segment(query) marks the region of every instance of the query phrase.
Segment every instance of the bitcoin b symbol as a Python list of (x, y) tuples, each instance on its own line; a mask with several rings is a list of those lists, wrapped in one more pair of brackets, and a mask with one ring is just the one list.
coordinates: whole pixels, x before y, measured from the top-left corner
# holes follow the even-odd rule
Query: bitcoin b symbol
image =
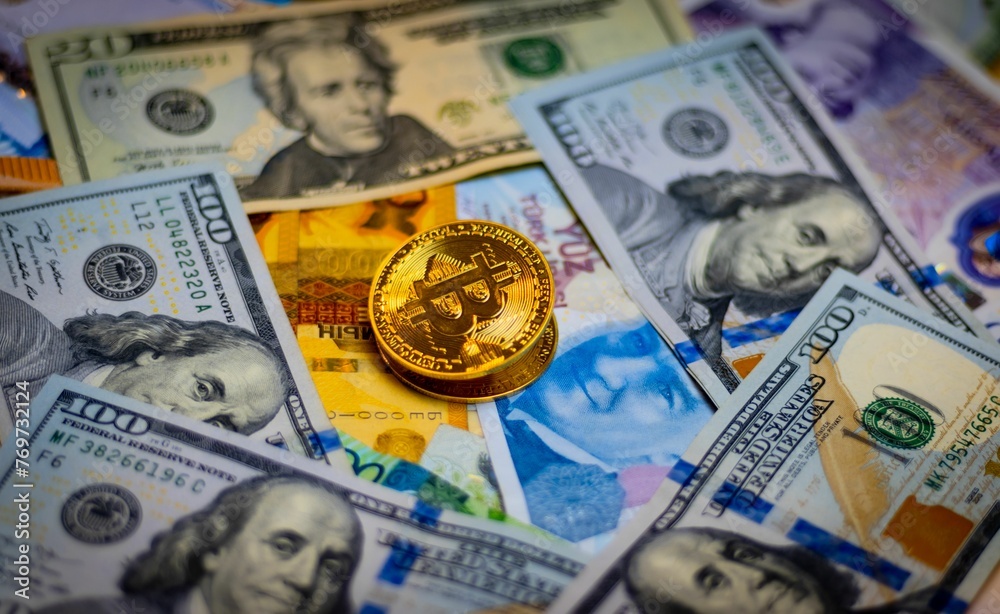
[(412, 285), (417, 298), (406, 303), (403, 307), (412, 324), (416, 325), (426, 321), (433, 328), (440, 333), (451, 336), (465, 335), (473, 331), (478, 322), (499, 316), (504, 307), (504, 297), (499, 290), (513, 283), (516, 276), (515, 269), (505, 262), (491, 267), (481, 251), (471, 256), (473, 266), (438, 281), (418, 280)]

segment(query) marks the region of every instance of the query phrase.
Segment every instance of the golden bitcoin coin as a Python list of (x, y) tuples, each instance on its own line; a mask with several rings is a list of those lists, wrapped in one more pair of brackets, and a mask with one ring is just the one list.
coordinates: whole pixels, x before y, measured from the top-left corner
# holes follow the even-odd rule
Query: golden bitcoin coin
[(472, 220), (447, 223), (414, 236), (387, 259), (373, 282), (369, 300), (369, 314), (377, 341), (383, 353), (410, 372), (427, 377), (448, 380), (474, 379), (497, 372), (531, 348), (539, 338), (553, 311), (553, 277), (545, 258), (528, 237), (494, 222)]
[(474, 379), (461, 381), (445, 380), (422, 376), (408, 371), (401, 365), (383, 354), (383, 358), (395, 376), (408, 386), (426, 395), (446, 400), (467, 403), (483, 401), (508, 395), (523, 389), (541, 376), (553, 359), (558, 339), (558, 333), (555, 319), (553, 315), (537, 343), (524, 355), (508, 367), (497, 373)]

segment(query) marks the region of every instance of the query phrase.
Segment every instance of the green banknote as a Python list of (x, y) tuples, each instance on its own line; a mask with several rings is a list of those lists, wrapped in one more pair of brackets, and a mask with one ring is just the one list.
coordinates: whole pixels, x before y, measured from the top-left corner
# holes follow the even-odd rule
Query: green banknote
[(503, 3), (465, 0), (390, 2), (378, 1), (315, 4), (265, 12), (120, 27), (97, 27), (37, 37), (28, 44), (43, 114), (63, 180), (74, 183), (202, 160), (221, 161), (233, 176), (250, 211), (326, 206), (365, 201), (451, 182), (485, 171), (537, 160), (529, 141), (506, 107), (507, 99), (536, 85), (683, 40), (688, 27), (671, 0), (512, 1)]

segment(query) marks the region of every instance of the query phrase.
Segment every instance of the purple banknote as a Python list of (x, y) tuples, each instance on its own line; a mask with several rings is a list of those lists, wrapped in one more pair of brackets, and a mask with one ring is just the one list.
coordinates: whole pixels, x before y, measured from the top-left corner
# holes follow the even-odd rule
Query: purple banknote
[(1000, 338), (1000, 107), (997, 87), (971, 63), (949, 48), (947, 43), (920, 29), (913, 20), (924, 4), (917, 2), (902, 4), (898, 10), (879, 0), (794, 0), (782, 3), (765, 0), (718, 0), (684, 2), (699, 41), (706, 43), (723, 31), (755, 24), (765, 31), (833, 117), (877, 181), (878, 197), (891, 207), (938, 266), (927, 274), (931, 283), (949, 284), (985, 324)]

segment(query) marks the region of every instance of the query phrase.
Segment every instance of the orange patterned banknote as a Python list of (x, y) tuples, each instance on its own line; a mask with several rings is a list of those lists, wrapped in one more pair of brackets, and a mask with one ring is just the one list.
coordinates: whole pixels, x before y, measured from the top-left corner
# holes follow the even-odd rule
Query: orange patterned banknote
[(408, 389), (388, 372), (379, 355), (366, 310), (370, 284), (383, 260), (412, 234), (456, 219), (454, 189), (450, 186), (350, 206), (299, 212), (293, 211), (253, 216), (257, 237), (317, 388), (333, 425), (374, 449), (417, 463), (438, 427), (444, 424), (468, 430), (467, 405), (434, 399)]
[(54, 159), (15, 157), (6, 157), (0, 156), (0, 196), (40, 190), (62, 186)]

